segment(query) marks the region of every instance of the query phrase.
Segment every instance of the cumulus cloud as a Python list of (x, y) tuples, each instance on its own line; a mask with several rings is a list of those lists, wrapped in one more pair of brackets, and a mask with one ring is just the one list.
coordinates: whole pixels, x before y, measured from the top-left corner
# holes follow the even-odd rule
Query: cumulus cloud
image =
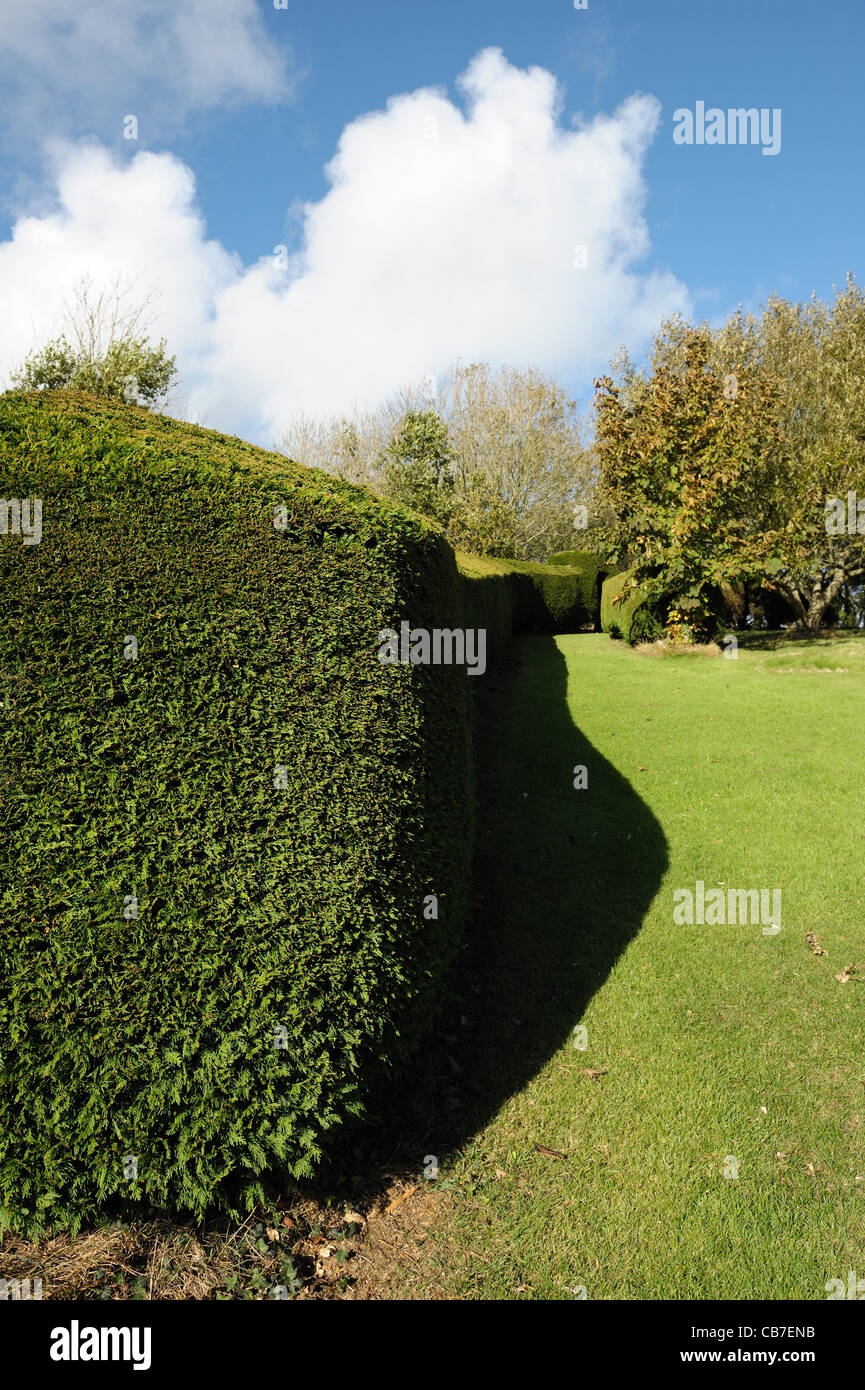
[(147, 124), (149, 136), (164, 135), (191, 109), (251, 99), (267, 102), (283, 99), (292, 91), (283, 56), (269, 41), (254, 0), (82, 0), (63, 5), (54, 0), (4, 0), (0, 8), (0, 59), (4, 75), (0, 107), (7, 130), (19, 145), (22, 140), (121, 131), (123, 117), (131, 113)]
[(392, 98), (385, 111), (362, 116), (345, 128), (328, 172), (331, 187), (321, 200), (303, 206), (301, 246), (283, 265), (271, 255), (246, 268), (205, 234), (191, 173), (171, 155), (140, 154), (122, 169), (102, 147), (65, 147), (57, 153), (57, 207), (49, 215), (19, 220), (0, 252), (0, 293), (5, 324), (0, 371), (8, 372), (40, 331), (75, 275), (138, 277), (160, 288), (162, 315), (157, 327), (177, 353), (193, 418), (270, 443), (294, 413), (321, 414), (374, 405), (401, 384), (444, 372), (456, 358), (532, 364), (586, 383), (621, 343), (639, 349), (663, 314), (691, 309), (686, 288), (670, 274), (640, 270), (649, 248), (642, 161), (658, 125), (660, 106), (652, 96), (631, 96), (620, 108), (573, 131), (559, 123), (561, 97), (553, 76), (540, 68), (519, 71), (495, 49), (479, 53), (460, 80), (460, 104), (438, 89), (424, 89)]
[(194, 176), (181, 162), (167, 154), (142, 153), (122, 168), (102, 146), (56, 146), (54, 151), (58, 210), (44, 216), (19, 218), (9, 241), (0, 244), (0, 372), (5, 378), (33, 347), (39, 347), (62, 327), (63, 302), (71, 300), (77, 280), (90, 276), (97, 288), (109, 288), (115, 280), (130, 287), (130, 297), (143, 299), (151, 288), (157, 292), (155, 337), (165, 336), (182, 362), (192, 389), (200, 381), (207, 354), (208, 329), (215, 296), (241, 278), (244, 267), (215, 241), (207, 240), (203, 219), (196, 208)]

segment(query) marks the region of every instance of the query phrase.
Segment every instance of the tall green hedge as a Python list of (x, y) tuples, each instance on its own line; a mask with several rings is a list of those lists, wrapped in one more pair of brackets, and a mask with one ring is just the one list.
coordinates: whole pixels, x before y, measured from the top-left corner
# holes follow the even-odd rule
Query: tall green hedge
[(34, 1235), (78, 1226), (121, 1198), (200, 1216), (213, 1202), (240, 1211), (259, 1199), (265, 1169), (309, 1174), (332, 1130), (362, 1110), (370, 1086), (403, 1062), (434, 1019), (464, 919), (473, 834), (471, 679), (460, 666), (384, 665), (378, 658), (380, 632), (408, 620), (413, 627), (486, 627), (491, 662), (519, 628), (570, 626), (579, 612), (576, 580), (567, 574), (462, 556), (462, 571), (437, 528), (364, 492), (229, 437), (84, 394), (0, 395), (0, 496), (43, 499), (41, 542), (0, 534), (0, 778), (0, 1029), (0, 1224)]
[[(43, 498), (42, 543), (0, 535), (2, 738), (2, 878), (0, 882), (0, 1201), (3, 1221), (29, 1233), (76, 1226), (109, 1198), (139, 1199), (200, 1214), (216, 1192), (246, 1205), (258, 1195), (257, 1175), (276, 1162), (297, 1175), (309, 1172), (328, 1130), (359, 1110), (370, 1079), (402, 1057), (428, 1024), (460, 935), (471, 847), (469, 684), (464, 667), (383, 665), (378, 658), (380, 630), (408, 618), (414, 627), (458, 626), (463, 595), (453, 553), (435, 528), (356, 489), (225, 436), (82, 395), (0, 396), (0, 471), (3, 498)], [(438, 898), (438, 917), (423, 916), (427, 896)]]

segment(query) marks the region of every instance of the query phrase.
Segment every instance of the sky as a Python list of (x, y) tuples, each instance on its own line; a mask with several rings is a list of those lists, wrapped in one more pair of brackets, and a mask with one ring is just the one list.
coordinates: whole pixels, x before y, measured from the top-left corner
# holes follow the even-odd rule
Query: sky
[[(0, 383), (61, 326), (63, 308), (81, 277), (156, 294), (152, 334), (176, 353), (181, 382), (171, 412), (269, 446), (296, 415), (323, 417), (373, 407), (403, 385), (443, 376), (456, 360), (537, 366), (553, 375), (587, 406), (595, 378), (622, 345), (638, 359), (666, 314), (720, 321), (740, 304), (754, 310), (771, 294), (829, 297), (850, 270), (861, 279), (865, 198), (861, 61), (865, 24), (863, 0), (605, 0), (437, 0), (135, 0), (2, 0), (0, 7)], [(766, 113), (752, 143), (735, 142), (726, 113), (740, 107)]]

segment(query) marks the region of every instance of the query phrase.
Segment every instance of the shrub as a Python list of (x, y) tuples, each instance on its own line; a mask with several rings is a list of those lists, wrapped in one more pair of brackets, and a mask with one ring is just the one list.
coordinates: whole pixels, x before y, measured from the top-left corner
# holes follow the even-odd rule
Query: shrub
[(649, 640), (662, 633), (663, 627), (645, 593), (642, 589), (637, 589), (620, 601), (616, 601), (630, 578), (631, 570), (608, 577), (603, 583), (601, 602), (601, 625), (603, 631), (632, 643), (641, 640)]
[(63, 335), (39, 351), (31, 353), (13, 377), (14, 385), (24, 391), (69, 388), (125, 401), (156, 406), (166, 398), (176, 377), (175, 357), (168, 355), (165, 339), (154, 347), (145, 337), (112, 341), (98, 357), (90, 357), (73, 348)]

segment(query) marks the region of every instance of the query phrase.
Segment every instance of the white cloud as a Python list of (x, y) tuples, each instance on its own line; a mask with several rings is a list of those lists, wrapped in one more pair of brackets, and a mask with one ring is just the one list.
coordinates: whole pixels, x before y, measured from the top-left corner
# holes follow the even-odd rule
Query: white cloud
[(282, 57), (268, 40), (255, 0), (78, 0), (63, 5), (54, 0), (2, 0), (0, 7), (0, 60), (4, 76), (0, 107), (5, 125), (17, 142), (91, 133), (105, 137), (121, 133), (123, 116), (136, 114), (148, 137), (164, 136), (192, 109), (241, 100), (276, 101), (289, 95), (291, 88)]
[[(395, 97), (385, 111), (363, 116), (346, 127), (328, 172), (332, 187), (320, 201), (303, 207), (303, 248), (282, 271), (269, 256), (247, 269), (206, 236), (189, 171), (172, 156), (140, 154), (122, 169), (102, 147), (64, 147), (57, 153), (59, 208), (47, 216), (19, 220), (10, 242), (0, 245), (4, 327), (0, 373), (20, 359), (78, 273), (108, 278), (117, 271), (160, 286), (163, 317), (156, 326), (177, 352), (192, 416), (269, 443), (295, 412), (324, 413), (375, 403), (404, 382), (443, 372), (456, 358), (531, 363), (586, 383), (622, 342), (638, 350), (663, 314), (691, 309), (687, 291), (671, 274), (642, 272), (638, 264), (649, 248), (641, 164), (658, 124), (660, 106), (653, 97), (636, 97), (577, 131), (558, 123), (559, 96), (554, 78), (542, 69), (517, 70), (493, 49), (476, 58), (460, 80), (465, 109), (431, 88)], [(587, 246), (588, 267), (574, 269), (576, 245)], [(286, 177), (286, 204), (294, 195)]]
[(165, 336), (184, 364), (191, 388), (200, 379), (207, 352), (208, 323), (216, 293), (242, 276), (242, 265), (216, 242), (207, 240), (203, 221), (195, 205), (195, 182), (190, 170), (170, 155), (143, 153), (121, 168), (102, 146), (56, 146), (58, 210), (45, 216), (21, 218), (14, 226), (11, 240), (0, 244), (0, 321), (3, 325), (0, 372), (5, 377), (34, 348), (60, 329), (63, 302), (70, 298), (76, 280), (89, 274), (97, 286), (109, 286), (115, 278), (135, 284), (141, 298), (151, 286), (159, 292), (152, 337)]

